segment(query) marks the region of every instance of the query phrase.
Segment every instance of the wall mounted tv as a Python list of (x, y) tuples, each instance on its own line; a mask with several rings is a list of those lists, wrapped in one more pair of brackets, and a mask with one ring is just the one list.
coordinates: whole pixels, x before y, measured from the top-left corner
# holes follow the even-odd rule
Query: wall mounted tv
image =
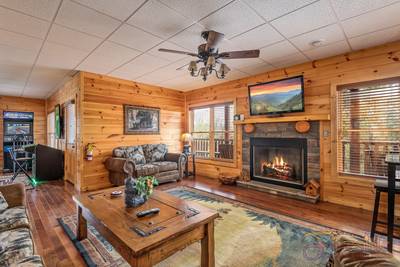
[(287, 78), (280, 80), (257, 84), (248, 86), (250, 107), (250, 115), (257, 115), (276, 114), (294, 112), (300, 112), (304, 111), (304, 89), (303, 76), (297, 76), (295, 77)]

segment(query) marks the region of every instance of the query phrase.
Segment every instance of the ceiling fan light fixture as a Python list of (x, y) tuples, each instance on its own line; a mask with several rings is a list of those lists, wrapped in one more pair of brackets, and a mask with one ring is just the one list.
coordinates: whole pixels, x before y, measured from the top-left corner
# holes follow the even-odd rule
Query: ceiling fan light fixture
[(197, 62), (195, 61), (190, 61), (188, 69), (190, 72), (194, 71), (195, 73), (198, 69), (197, 68)]
[(207, 60), (207, 64), (206, 64), (208, 68), (210, 68), (215, 67), (216, 63), (216, 61), (214, 56), (209, 56)]
[(223, 79), (227, 73), (228, 75), (228, 71), (229, 73), (231, 69), (226, 65), (227, 64), (222, 63), (218, 72), (219, 76), (220, 75)]

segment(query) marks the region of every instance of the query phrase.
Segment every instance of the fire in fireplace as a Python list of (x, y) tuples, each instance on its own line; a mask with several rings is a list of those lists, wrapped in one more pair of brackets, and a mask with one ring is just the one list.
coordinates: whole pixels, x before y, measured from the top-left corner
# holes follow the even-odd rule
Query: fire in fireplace
[(262, 167), (262, 171), (261, 169), (262, 174), (268, 177), (271, 177), (286, 180), (293, 180), (296, 176), (296, 172), (292, 165), (287, 162), (286, 161), (283, 156), (276, 156), (270, 161), (262, 161), (261, 165)]
[(307, 181), (307, 139), (299, 138), (251, 138), (250, 155), (250, 172), (252, 180), (281, 185), (302, 189)]

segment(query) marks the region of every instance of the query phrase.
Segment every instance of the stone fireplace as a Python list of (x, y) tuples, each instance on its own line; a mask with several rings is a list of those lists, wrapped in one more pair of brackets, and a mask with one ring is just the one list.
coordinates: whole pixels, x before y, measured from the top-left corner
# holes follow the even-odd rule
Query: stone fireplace
[(294, 188), (303, 189), (307, 181), (307, 139), (303, 138), (264, 138), (250, 137), (250, 176), (251, 180), (292, 187)]
[(284, 122), (262, 123), (254, 125), (256, 128), (254, 132), (249, 134), (243, 133), (242, 146), (243, 151), (242, 156), (243, 164), (242, 171), (244, 179), (249, 182), (254, 181), (259, 183), (282, 186), (288, 188), (303, 189), (308, 180), (313, 179), (319, 180), (320, 174), (319, 121), (312, 121), (310, 131), (306, 133), (298, 133), (295, 129), (295, 122)]

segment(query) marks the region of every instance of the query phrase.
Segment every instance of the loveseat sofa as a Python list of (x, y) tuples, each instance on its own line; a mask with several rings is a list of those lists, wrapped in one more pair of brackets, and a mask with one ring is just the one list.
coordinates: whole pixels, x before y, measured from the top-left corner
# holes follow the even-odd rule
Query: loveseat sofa
[[(167, 145), (163, 144), (146, 144), (144, 145), (118, 147), (113, 149), (112, 156), (105, 161), (105, 165), (109, 172), (109, 176), (110, 182), (114, 185), (123, 185), (128, 173), (133, 173), (133, 177), (152, 175), (161, 183), (180, 180), (184, 176), (184, 172), (186, 161), (186, 156), (182, 153), (168, 153)], [(124, 170), (124, 166), (127, 161), (133, 162), (129, 164), (129, 168), (133, 168), (133, 170)]]
[(35, 255), (34, 244), (31, 231), (30, 232), (29, 221), (25, 206), (25, 188), (23, 184), (12, 184), (8, 185), (0, 186), (0, 191), (8, 206), (6, 209), (0, 209), (0, 266), (39, 267), (44, 266), (41, 257), (37, 255)]

